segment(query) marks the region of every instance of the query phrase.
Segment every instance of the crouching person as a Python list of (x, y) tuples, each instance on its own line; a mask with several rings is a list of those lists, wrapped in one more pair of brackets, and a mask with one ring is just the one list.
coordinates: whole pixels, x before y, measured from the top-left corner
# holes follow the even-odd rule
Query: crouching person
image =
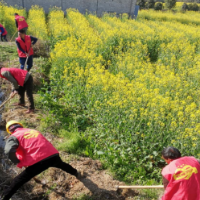
[(25, 167), (25, 169), (22, 173), (15, 177), (11, 184), (9, 188), (6, 189), (3, 193), (2, 200), (9, 200), (16, 191), (24, 184), (37, 175), (46, 170), (50, 167), (53, 167), (61, 169), (70, 174), (75, 176), (79, 179), (81, 178), (81, 174), (74, 168), (70, 165), (62, 161), (59, 155), (59, 152), (54, 147), (39, 131), (27, 128), (23, 128), (23, 125), (17, 121), (12, 120), (6, 124), (6, 128), (7, 132), (12, 135), (7, 139), (5, 146), (5, 153), (13, 163), (18, 165), (16, 166), (20, 168)]
[(162, 174), (164, 187), (165, 191), (163, 196), (162, 196), (161, 200), (199, 200), (200, 198), (200, 165), (199, 160), (193, 157), (181, 157), (181, 154), (178, 149), (177, 149), (173, 147), (166, 147), (162, 152), (162, 156), (168, 165), (162, 170)]

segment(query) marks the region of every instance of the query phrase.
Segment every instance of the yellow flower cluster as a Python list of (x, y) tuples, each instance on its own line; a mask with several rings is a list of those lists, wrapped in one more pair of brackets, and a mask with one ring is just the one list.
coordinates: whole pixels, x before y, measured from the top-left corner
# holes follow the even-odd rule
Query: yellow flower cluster
[(64, 12), (61, 10), (57, 8), (51, 11), (48, 16), (48, 28), (50, 36), (52, 36), (54, 40), (58, 37), (65, 38), (66, 38), (66, 36), (71, 34), (72, 31), (70, 26), (69, 26), (67, 21), (65, 17), (64, 19)]
[[(10, 40), (11, 38), (14, 34), (15, 33), (16, 33), (15, 36), (17, 36), (17, 29), (15, 23), (15, 18), (14, 13), (18, 13), (20, 15), (24, 16), (26, 18), (27, 16), (26, 11), (23, 9), (19, 9), (9, 6), (5, 6), (5, 5), (0, 3), (0, 23), (5, 27), (8, 32), (9, 37), (10, 35)], [(12, 41), (14, 38), (13, 36), (13, 38)]]
[[(54, 50), (51, 54), (51, 58), (54, 65), (51, 72), (53, 78), (55, 73), (58, 69), (57, 65), (59, 64), (59, 70), (61, 70), (63, 75), (62, 78), (66, 78), (66, 82), (69, 83), (70, 80), (76, 80), (76, 79), (80, 81), (85, 79), (85, 75), (84, 77), (82, 72), (87, 73), (87, 69), (93, 66), (99, 65), (101, 63), (102, 57), (97, 55), (97, 49), (100, 44), (101, 46), (101, 41), (98, 35), (94, 34), (93, 30), (90, 26), (89, 23), (84, 16), (75, 10), (69, 9), (67, 13), (68, 24), (63, 25), (64, 29), (68, 30), (68, 37), (66, 34), (66, 39), (61, 41), (56, 44)], [(50, 22), (52, 28), (56, 26), (56, 24)], [(67, 75), (70, 73), (70, 76)], [(55, 11), (58, 12), (60, 11)], [(61, 63), (62, 60), (62, 65)]]
[[(43, 9), (35, 5), (30, 11), (28, 21), (30, 34), (44, 40), (47, 38), (52, 40), (53, 47), (50, 58), (52, 65), (50, 72), (51, 86), (50, 96), (52, 102), (67, 108), (78, 109), (77, 113), (83, 114), (84, 118), (92, 120), (93, 126), (86, 129), (84, 137), (89, 141), (88, 145), (94, 152), (107, 160), (110, 165), (117, 166), (117, 172), (128, 180), (131, 176), (136, 179), (150, 174), (154, 171), (152, 162), (159, 165), (160, 160), (157, 155), (164, 146), (174, 145), (187, 154), (199, 155), (199, 146), (197, 142), (200, 138), (200, 77), (200, 51), (199, 28), (200, 22), (198, 13), (192, 12), (173, 14), (169, 12), (165, 13), (152, 11), (140, 11), (138, 20), (130, 20), (125, 14), (120, 18), (106, 14), (101, 18), (90, 14), (85, 16), (73, 9), (68, 9), (66, 18), (64, 12), (56, 8), (49, 13), (47, 24)], [(1, 23), (7, 27), (15, 27), (13, 13), (17, 12), (25, 16), (24, 10), (17, 10), (0, 4), (0, 14), (6, 15), (5, 19), (0, 17)], [(82, 120), (85, 124), (88, 120)], [(153, 174), (150, 178), (157, 176)]]
[(139, 12), (138, 19), (144, 19), (158, 21), (169, 21), (180, 22), (184, 24), (188, 24), (192, 23), (193, 24), (200, 25), (199, 13), (194, 11), (190, 11), (185, 13), (173, 13), (169, 11), (164, 12), (162, 11), (158, 11), (156, 12), (152, 10), (142, 10)]
[(29, 14), (27, 22), (29, 26), (27, 34), (29, 34), (33, 36), (37, 37), (42, 40), (47, 40), (48, 38), (48, 34), (46, 22), (45, 15), (43, 8), (42, 8), (38, 6), (32, 6), (30, 10), (29, 9)]
[[(51, 73), (51, 77), (56, 80), (55, 72), (59, 72), (61, 79), (64, 83), (62, 87), (65, 92), (73, 91), (74, 99), (82, 95), (80, 91), (84, 91), (84, 94), (89, 102), (88, 107), (95, 115), (97, 119), (101, 116), (101, 122), (105, 121), (117, 124), (113, 118), (118, 116), (119, 109), (123, 114), (123, 123), (127, 123), (131, 128), (131, 123), (141, 125), (146, 128), (140, 130), (144, 138), (156, 137), (159, 132), (163, 132), (166, 136), (168, 143), (161, 143), (168, 146), (171, 143), (180, 147), (193, 145), (189, 152), (197, 152), (197, 146), (196, 141), (199, 136), (200, 131), (199, 127), (200, 113), (198, 101), (200, 93), (198, 89), (200, 68), (199, 67), (200, 57), (197, 52), (199, 51), (199, 28), (195, 25), (188, 25), (180, 23), (183, 18), (182, 14), (175, 15), (162, 13), (142, 11), (139, 21), (129, 20), (125, 17), (121, 19), (107, 15), (100, 19), (93, 15), (84, 16), (74, 10), (68, 10), (67, 18), (68, 24), (63, 25), (70, 33), (65, 39), (57, 43), (54, 50), (51, 55), (53, 66)], [(63, 21), (63, 13), (57, 11), (51, 16), (56, 16), (54, 19)], [(166, 22), (160, 22), (155, 20), (154, 16), (160, 19), (167, 17)], [(51, 21), (51, 31), (56, 29), (56, 22)], [(142, 16), (148, 14), (153, 20), (148, 21)], [(196, 13), (191, 13), (194, 15), (193, 22), (198, 22)], [(69, 100), (62, 97), (62, 102), (66, 102)], [(180, 21), (175, 23), (170, 21)]]

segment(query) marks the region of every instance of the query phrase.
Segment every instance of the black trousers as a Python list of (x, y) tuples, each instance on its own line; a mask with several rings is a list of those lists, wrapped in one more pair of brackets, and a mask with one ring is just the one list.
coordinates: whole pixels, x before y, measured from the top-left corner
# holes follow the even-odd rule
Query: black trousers
[(3, 43), (3, 38), (7, 43), (7, 39), (5, 34), (4, 37), (1, 33), (1, 40)]
[(14, 178), (9, 188), (4, 191), (2, 200), (9, 200), (12, 196), (21, 186), (27, 182), (32, 178), (51, 167), (55, 167), (63, 170), (68, 173), (72, 175), (76, 175), (77, 171), (77, 170), (70, 165), (62, 161), (59, 155), (55, 155), (55, 156), (41, 161), (27, 168), (20, 174)]
[(29, 109), (34, 109), (35, 107), (34, 108), (33, 92), (33, 79), (31, 75), (30, 75), (28, 79), (25, 83), (23, 87), (21, 86), (19, 87), (18, 92), (18, 93), (20, 97), (19, 102), (21, 104), (25, 104), (25, 90), (28, 98), (29, 104), (30, 102)]

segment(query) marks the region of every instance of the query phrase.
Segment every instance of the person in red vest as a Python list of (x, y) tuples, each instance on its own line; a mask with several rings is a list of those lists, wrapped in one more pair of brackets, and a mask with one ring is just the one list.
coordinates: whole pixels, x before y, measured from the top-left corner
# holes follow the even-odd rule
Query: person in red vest
[(0, 30), (1, 40), (3, 43), (3, 37), (6, 42), (7, 42), (7, 37), (6, 39), (7, 33), (7, 32), (3, 25), (1, 23), (0, 26)]
[(164, 187), (165, 191), (163, 196), (162, 196), (161, 200), (199, 200), (200, 198), (200, 161), (193, 157), (187, 157), (189, 156), (181, 157), (181, 154), (178, 149), (177, 149), (173, 147), (166, 147), (162, 152), (162, 156), (168, 165), (162, 169), (162, 174)]
[(15, 15), (15, 20), (16, 26), (19, 32), (21, 30), (25, 32), (25, 34), (28, 28), (28, 25), (24, 17), (23, 16), (19, 16), (18, 13), (13, 14)]
[(6, 140), (4, 151), (11, 161), (15, 164), (20, 168), (25, 167), (25, 169), (22, 173), (15, 177), (10, 186), (3, 193), (2, 200), (9, 200), (16, 191), (24, 184), (37, 175), (46, 170), (50, 167), (53, 167), (61, 169), (66, 172), (74, 176), (79, 179), (83, 178), (85, 176), (79, 171), (78, 171), (70, 165), (62, 161), (62, 159), (60, 158), (58, 150), (42, 135), (39, 131), (27, 128), (24, 128), (22, 124), (17, 121), (13, 120), (6, 123), (6, 128), (7, 132), (12, 135)]
[(19, 94), (20, 98), (19, 101), (20, 102), (14, 105), (25, 106), (25, 100), (24, 98), (25, 94), (25, 90), (27, 95), (29, 103), (30, 103), (29, 108), (26, 112), (27, 113), (35, 112), (34, 111), (34, 103), (32, 91), (33, 91), (33, 79), (30, 73), (27, 72), (27, 71), (16, 68), (8, 68), (0, 67), (0, 77), (5, 79), (11, 82), (12, 86), (13, 89), (11, 94), (9, 95), (13, 98), (15, 94)]
[(27, 57), (28, 57), (27, 64), (27, 72), (28, 70), (29, 72), (33, 65), (33, 53), (32, 45), (34, 45), (37, 41), (38, 39), (34, 37), (27, 35), (26, 35), (24, 31), (19, 31), (18, 34), (18, 38), (16, 38), (16, 44), (18, 49), (19, 61), (21, 65), (21, 69), (24, 69)]

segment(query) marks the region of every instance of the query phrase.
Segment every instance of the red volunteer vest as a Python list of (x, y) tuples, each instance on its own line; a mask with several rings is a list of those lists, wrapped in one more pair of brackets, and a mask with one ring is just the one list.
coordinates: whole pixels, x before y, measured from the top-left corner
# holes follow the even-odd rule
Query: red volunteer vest
[(173, 161), (162, 170), (162, 174), (169, 182), (167, 186), (163, 196), (160, 200), (200, 200), (200, 165), (197, 160), (193, 157), (183, 157)]
[(15, 132), (12, 135), (16, 137), (17, 138), (19, 142), (19, 146), (17, 150), (16, 155), (17, 157), (20, 161), (17, 166), (17, 167), (21, 168), (23, 167), (30, 166), (48, 157), (59, 153), (49, 141), (38, 131), (32, 129), (24, 128), (17, 128)]
[[(25, 43), (20, 37), (16, 38), (16, 41), (18, 41), (22, 49), (27, 53), (29, 52), (30, 49), (30, 51), (29, 55), (33, 55), (33, 49), (31, 47), (31, 40), (30, 36), (26, 35), (25, 38)], [(18, 53), (19, 57), (26, 57), (26, 54), (25, 54), (21, 51), (18, 49)]]
[(1, 73), (5, 71), (9, 71), (12, 76), (13, 76), (16, 81), (17, 81), (18, 85), (23, 86), (24, 84), (25, 79), (28, 72), (26, 70), (22, 70), (17, 68), (1, 68), (0, 75), (0, 77), (5, 79), (7, 80)]
[(4, 33), (2, 33), (3, 36), (8, 34), (7, 33), (7, 32), (5, 28), (0, 24), (0, 29), (2, 27), (4, 29)]
[(24, 17), (22, 16), (16, 15), (15, 18), (17, 22), (18, 26), (18, 31), (29, 26), (28, 25), (26, 22)]

